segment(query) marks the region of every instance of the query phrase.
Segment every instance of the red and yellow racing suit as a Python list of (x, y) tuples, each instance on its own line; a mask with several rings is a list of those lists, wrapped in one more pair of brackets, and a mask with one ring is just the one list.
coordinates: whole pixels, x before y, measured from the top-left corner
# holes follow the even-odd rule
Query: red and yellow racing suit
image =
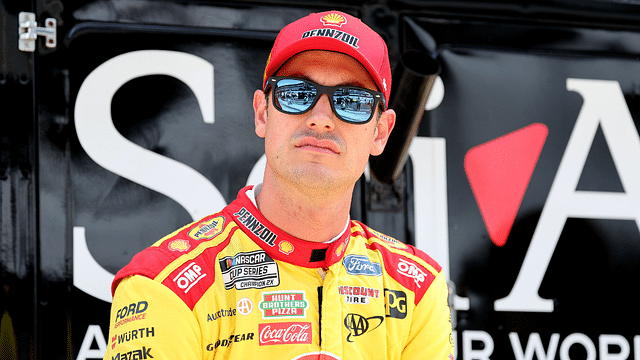
[(114, 295), (105, 360), (156, 359), (283, 359), (287, 360), (334, 359), (419, 359), (442, 360), (452, 359), (453, 349), (447, 286), (441, 267), (422, 251), (376, 232), (356, 221), (349, 222), (350, 229), (332, 243), (312, 243), (292, 237), (269, 223), (245, 194), (245, 187), (236, 200), (219, 212), (179, 229), (138, 254), (116, 276), (112, 288)]

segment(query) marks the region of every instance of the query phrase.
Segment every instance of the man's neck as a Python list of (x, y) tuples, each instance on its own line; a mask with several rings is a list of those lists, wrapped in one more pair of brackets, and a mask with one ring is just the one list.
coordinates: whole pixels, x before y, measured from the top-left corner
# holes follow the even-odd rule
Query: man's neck
[(326, 242), (341, 234), (349, 216), (353, 187), (340, 193), (333, 192), (329, 194), (312, 191), (306, 191), (297, 187), (283, 187), (266, 178), (256, 197), (257, 207), (266, 219), (279, 228), (291, 235), (301, 239), (313, 242)]

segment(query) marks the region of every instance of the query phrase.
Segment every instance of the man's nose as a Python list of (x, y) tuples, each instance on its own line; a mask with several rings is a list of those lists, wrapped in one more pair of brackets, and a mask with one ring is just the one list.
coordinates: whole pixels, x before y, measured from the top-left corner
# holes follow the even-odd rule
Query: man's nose
[(322, 94), (315, 105), (310, 111), (309, 116), (306, 121), (308, 127), (316, 129), (318, 131), (330, 131), (334, 130), (336, 118), (331, 107), (329, 98), (326, 94)]

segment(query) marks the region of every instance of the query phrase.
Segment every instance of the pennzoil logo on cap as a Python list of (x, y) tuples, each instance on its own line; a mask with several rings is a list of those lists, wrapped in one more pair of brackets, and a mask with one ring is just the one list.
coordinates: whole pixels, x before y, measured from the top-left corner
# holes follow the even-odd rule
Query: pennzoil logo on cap
[(321, 19), (322, 23), (326, 26), (335, 26), (340, 27), (347, 22), (346, 18), (342, 15), (337, 13), (331, 13), (324, 15)]
[(358, 43), (360, 39), (350, 34), (340, 30), (325, 28), (320, 29), (315, 29), (304, 32), (301, 37), (303, 39), (311, 37), (325, 37), (337, 39), (357, 49), (359, 48)]

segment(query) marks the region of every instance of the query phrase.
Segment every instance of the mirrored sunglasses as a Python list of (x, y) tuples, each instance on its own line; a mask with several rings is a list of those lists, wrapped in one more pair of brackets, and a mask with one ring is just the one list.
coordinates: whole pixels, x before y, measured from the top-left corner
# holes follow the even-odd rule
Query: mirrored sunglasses
[(275, 107), (280, 111), (287, 114), (298, 115), (303, 114), (313, 108), (322, 94), (326, 94), (329, 98), (334, 114), (343, 121), (354, 124), (365, 124), (371, 120), (378, 104), (381, 102), (385, 109), (384, 95), (380, 92), (373, 91), (365, 88), (347, 85), (329, 86), (320, 85), (309, 80), (291, 77), (283, 77), (275, 76), (269, 78), (265, 87), (265, 92), (272, 90), (273, 96), (272, 100)]

